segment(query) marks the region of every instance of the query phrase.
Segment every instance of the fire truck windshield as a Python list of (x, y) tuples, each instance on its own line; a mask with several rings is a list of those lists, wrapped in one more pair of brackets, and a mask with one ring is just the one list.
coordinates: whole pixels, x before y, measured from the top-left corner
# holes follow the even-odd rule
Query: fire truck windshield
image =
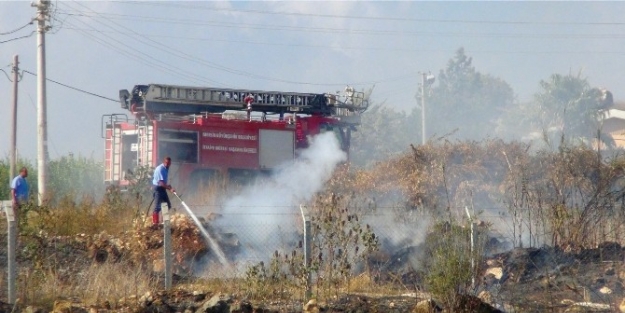
[(198, 163), (198, 133), (194, 131), (177, 130), (169, 129), (159, 129), (158, 136), (158, 159), (160, 160), (169, 155), (175, 162), (188, 163)]

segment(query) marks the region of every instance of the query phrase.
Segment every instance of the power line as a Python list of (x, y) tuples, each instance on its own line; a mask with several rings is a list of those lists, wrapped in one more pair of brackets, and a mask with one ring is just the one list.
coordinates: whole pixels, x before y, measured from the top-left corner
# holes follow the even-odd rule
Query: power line
[[(139, 35), (146, 38), (166, 38), (182, 40), (197, 41), (221, 42), (241, 44), (260, 45), (275, 47), (275, 46), (294, 48), (310, 48), (331, 49), (337, 46), (312, 44), (298, 44), (274, 42), (223, 39), (219, 38), (193, 37), (160, 34), (131, 32), (124, 32), (112, 30), (108, 31), (64, 26), (63, 28), (69, 30), (93, 32), (104, 33), (114, 33), (124, 35)], [(521, 51), (499, 50), (471, 50), (475, 53), (512, 54), (621, 54), (625, 51), (599, 51), (581, 50), (567, 51), (563, 50), (535, 51), (531, 50)], [(387, 51), (410, 52), (419, 52), (423, 53), (430, 52), (448, 52), (448, 49), (416, 49), (396, 47), (391, 47), (387, 45), (383, 47), (360, 47), (342, 46), (339, 48), (343, 50), (372, 51)]]
[[(114, 99), (110, 98), (100, 95), (75, 87), (53, 80), (49, 78), (46, 78), (46, 80), (62, 86), (70, 89), (84, 93), (90, 95), (104, 99), (115, 102), (119, 102), (119, 100)], [(27, 73), (36, 77), (38, 75), (27, 70), (21, 70), (26, 73)]]
[(415, 36), (446, 37), (504, 38), (526, 38), (549, 39), (594, 39), (598, 38), (611, 39), (620, 39), (624, 37), (621, 33), (601, 34), (585, 34), (575, 33), (571, 34), (561, 33), (556, 33), (540, 34), (535, 32), (527, 33), (503, 33), (453, 32), (431, 31), (393, 30), (369, 29), (362, 29), (327, 27), (296, 26), (263, 24), (232, 22), (200, 20), (153, 17), (133, 15), (108, 13), (96, 13), (85, 12), (77, 10), (78, 13), (59, 12), (59, 14), (82, 17), (112, 19), (139, 21), (161, 23), (229, 28), (239, 28), (244, 29), (267, 30), (290, 31), (325, 33), (332, 33), (340, 32), (355, 35), (372, 35), (385, 36), (392, 35)]
[(124, 4), (158, 6), (163, 6), (196, 10), (221, 11), (230, 12), (260, 14), (268, 15), (293, 16), (321, 17), (326, 18), (351, 19), (366, 20), (392, 21), (413, 22), (440, 23), (467, 24), (491, 24), (514, 25), (580, 25), (595, 26), (618, 25), (625, 25), (625, 22), (553, 22), (531, 21), (475, 20), (451, 19), (428, 19), (418, 18), (396, 17), (379, 17), (365, 16), (343, 15), (325, 14), (294, 12), (236, 9), (217, 7), (207, 7), (203, 6), (187, 5), (177, 2), (175, 4), (146, 2), (142, 1), (110, 1)]
[[(319, 83), (288, 80), (252, 73), (247, 70), (240, 70), (213, 63), (176, 49), (171, 45), (162, 44), (162, 40), (152, 40), (153, 34), (142, 34), (112, 20), (117, 18), (128, 19), (135, 21), (142, 19), (154, 19), (158, 21), (188, 23), (189, 19), (153, 18), (149, 17), (123, 14), (111, 14), (95, 12), (83, 4), (75, 3), (88, 10), (78, 10), (62, 2), (70, 10), (63, 10), (58, 13), (74, 17), (80, 21), (80, 17), (87, 17), (112, 29), (112, 32), (127, 36), (134, 42), (142, 43), (184, 60), (194, 62), (215, 69), (243, 77), (301, 85), (334, 86), (342, 85), (346, 83)], [(506, 38), (517, 36), (524, 37), (543, 37), (555, 39), (565, 39), (577, 36), (576, 38), (586, 38), (582, 36), (591, 36), (596, 39), (597, 35), (563, 34), (547, 34), (541, 35), (533, 34), (479, 33), (469, 33), (413, 32), (421, 35), (428, 34), (438, 36), (444, 34), (467, 37), (475, 36), (479, 37), (492, 36)], [(355, 30), (335, 28), (328, 28), (292, 27), (288, 26), (272, 25), (279, 30), (317, 30), (329, 32), (334, 32), (342, 30), (357, 33), (367, 34), (367, 31), (376, 32), (375, 34), (402, 34), (402, 31), (369, 30)], [(238, 27), (264, 29), (273, 29), (261, 24), (250, 24), (215, 22), (208, 22), (210, 26), (221, 27)], [(401, 77), (381, 80), (361, 82), (349, 82), (348, 85), (359, 86), (368, 85), (401, 79)], [(103, 19), (116, 26), (131, 31), (124, 32), (104, 23), (97, 21), (97, 19)], [(92, 30), (102, 35), (108, 31), (92, 28)], [(515, 52), (509, 53), (559, 53), (557, 52)], [(159, 62), (151, 53), (145, 56)], [(191, 20), (192, 23), (206, 23), (205, 21)], [(486, 51), (480, 53), (501, 53), (496, 51)], [(604, 34), (603, 36), (622, 36), (614, 34)], [(159, 34), (159, 38), (167, 37)], [(178, 35), (170, 37), (180, 38)], [(324, 48), (322, 45), (314, 47)], [(70, 12), (78, 12), (77, 15)], [(300, 45), (304, 46), (314, 46), (312, 45)], [(282, 44), (278, 41), (277, 45)]]
[(8, 74), (4, 69), (0, 69), (0, 71), (4, 73), (7, 78), (10, 82), (14, 82), (13, 81)]
[[(87, 38), (121, 54), (139, 61), (144, 64), (148, 65), (157, 70), (165, 72), (181, 78), (188, 79), (198, 82), (203, 82), (207, 80), (190, 72), (181, 72), (174, 68), (170, 67), (168, 63), (159, 60), (148, 54), (135, 49), (131, 49), (130, 52), (120, 47), (126, 47), (125, 43), (112, 37), (102, 33), (99, 34), (103, 35), (106, 39), (102, 39), (88, 34), (84, 34)], [(116, 42), (118, 44), (111, 44), (108, 40)], [(64, 22), (69, 25), (74, 25), (69, 22)], [(78, 20), (80, 22), (90, 27), (90, 26)]]
[[(125, 35), (134, 41), (138, 41), (147, 45), (153, 48), (158, 49), (165, 52), (187, 60), (193, 61), (194, 57), (182, 52), (156, 41), (147, 38), (144, 40), (140, 34), (136, 32), (131, 29), (110, 20), (106, 18), (103, 18), (108, 21), (117, 27), (122, 28), (128, 30), (134, 34), (132, 35)], [(206, 81), (219, 85), (224, 85), (219, 82), (202, 77), (193, 73), (187, 74), (185, 75), (189, 75), (194, 76), (199, 80)], [(228, 69), (220, 65), (205, 61), (209, 67), (216, 69), (223, 70), (228, 70)], [(149, 58), (161, 63), (168, 65), (172, 63), (163, 62), (155, 58), (150, 54), (146, 54), (138, 52), (145, 55)], [(115, 31), (119, 30), (109, 25), (99, 21), (97, 22)], [(75, 3), (83, 7), (88, 8), (81, 4)], [(98, 14), (96, 11), (92, 13)], [(66, 6), (68, 4), (63, 4)], [(110, 38), (110, 36), (106, 36)], [(116, 41), (118, 40), (112, 39)], [(146, 40), (148, 41), (146, 44)]]
[[(248, 71), (239, 70), (223, 66), (198, 58), (169, 46), (147, 38), (144, 38), (153, 43), (146, 43), (143, 37), (138, 33), (126, 27), (112, 21), (108, 17), (101, 16), (106, 20), (122, 28), (129, 30), (137, 36), (133, 36), (127, 35), (132, 39), (143, 43), (147, 45), (188, 61), (192, 61), (211, 68), (227, 72), (233, 74), (250, 78), (293, 84), (303, 85), (326, 86), (342, 86), (346, 83), (316, 83), (310, 82), (294, 81), (277, 78), (251, 73)], [(375, 84), (376, 82), (369, 81), (371, 82), (350, 82), (349, 85), (360, 85)], [(116, 29), (108, 25), (98, 22), (112, 29)], [(77, 4), (89, 9), (81, 4), (77, 3)], [(72, 8), (66, 4), (62, 4), (69, 7)], [(98, 15), (100, 13), (92, 12)], [(148, 57), (153, 58), (152, 56), (148, 55)], [(90, 18), (94, 16), (86, 16)]]
[[(10, 82), (14, 82), (13, 81), (9, 75), (4, 69), (0, 68), (0, 71), (4, 73), (7, 78)], [(18, 82), (21, 81), (22, 77), (23, 77), (23, 73), (18, 73)], [(12, 68), (12, 71), (14, 71), (18, 68), (11, 66), (13, 65), (9, 65), (6, 67)]]
[[(240, 75), (248, 77), (252, 76), (257, 78), (283, 82), (297, 84), (329, 86), (342, 86), (346, 84), (342, 83), (324, 83), (296, 82), (252, 74), (248, 72), (242, 71), (221, 66), (193, 56), (179, 51), (180, 50), (170, 49), (174, 51), (172, 52), (167, 51), (158, 47), (153, 44), (145, 43), (150, 46), (188, 61), (199, 63), (212, 68), (225, 71), (236, 75)], [(359, 85), (369, 85), (379, 83), (396, 81), (401, 79), (413, 77), (417, 73), (407, 73), (403, 75), (373, 81), (359, 82), (352, 82), (347, 85), (361, 86)], [(114, 30), (111, 32), (125, 35), (133, 39), (140, 38), (149, 37), (149, 35), (145, 35), (137, 32), (125, 33)], [(98, 29), (91, 29), (87, 30), (78, 28), (69, 28), (74, 30), (93, 31), (102, 34), (106, 32)], [(223, 84), (214, 81), (210, 81), (222, 86)], [(150, 39), (150, 41), (159, 44), (158, 42)], [(148, 55), (150, 58), (154, 59), (153, 57)], [(164, 47), (169, 48), (169, 45)], [(159, 36), (158, 37), (163, 38), (163, 36)], [(124, 28), (126, 27), (120, 26), (120, 27)]]
[(31, 37), (35, 32), (36, 31), (32, 31), (29, 35), (27, 35), (6, 40), (0, 41), (0, 44), (13, 41), (26, 38)]
[(23, 29), (34, 23), (31, 20), (30, 22), (16, 29), (6, 32), (0, 32), (0, 36), (3, 35), (8, 35), (14, 33)]

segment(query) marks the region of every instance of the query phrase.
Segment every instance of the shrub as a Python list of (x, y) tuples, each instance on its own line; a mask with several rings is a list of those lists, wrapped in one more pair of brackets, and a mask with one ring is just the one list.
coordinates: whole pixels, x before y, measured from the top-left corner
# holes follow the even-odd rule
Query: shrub
[(448, 222), (439, 222), (434, 225), (432, 230), (426, 239), (425, 244), (426, 253), (423, 262), (426, 289), (445, 306), (454, 310), (459, 307), (459, 295), (467, 294), (472, 291), (472, 280), (476, 274), (477, 266), (481, 260), (483, 241), (477, 234), (475, 248), (471, 252), (471, 228), (452, 224)]

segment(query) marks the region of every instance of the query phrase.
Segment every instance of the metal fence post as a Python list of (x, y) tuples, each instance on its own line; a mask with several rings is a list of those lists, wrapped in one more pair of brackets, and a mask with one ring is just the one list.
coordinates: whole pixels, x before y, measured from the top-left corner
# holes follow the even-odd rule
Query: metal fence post
[(17, 222), (14, 213), (12, 205), (12, 201), (2, 201), (2, 207), (6, 214), (8, 230), (8, 242), (7, 246), (8, 266), (8, 303), (15, 304), (17, 296), (16, 291), (17, 268), (16, 267), (17, 239)]
[(163, 249), (164, 253), (165, 273), (165, 288), (169, 290), (172, 286), (172, 250), (171, 241), (170, 218), (169, 209), (168, 204), (164, 203), (161, 206), (162, 208), (163, 230), (164, 234)]
[(310, 299), (312, 295), (311, 286), (311, 273), (310, 269), (311, 261), (311, 248), (312, 244), (311, 223), (306, 206), (300, 204), (300, 209), (304, 223), (304, 265), (306, 273), (306, 299)]
[(465, 206), (465, 210), (470, 222), (470, 245), (471, 251), (470, 249), (471, 257), (471, 283), (472, 281), (471, 287), (475, 289), (475, 239), (476, 235), (475, 230), (475, 224), (472, 218), (468, 209), (469, 208)]

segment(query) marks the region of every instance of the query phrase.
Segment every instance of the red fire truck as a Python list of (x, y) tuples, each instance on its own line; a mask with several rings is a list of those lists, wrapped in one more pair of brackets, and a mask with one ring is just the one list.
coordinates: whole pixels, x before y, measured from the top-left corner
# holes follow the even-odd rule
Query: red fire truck
[(109, 185), (127, 186), (129, 175), (138, 167), (156, 167), (166, 155), (172, 158), (169, 177), (172, 184), (180, 188), (191, 187), (218, 175), (230, 179), (236, 179), (260, 173), (268, 173), (284, 163), (294, 159), (300, 150), (308, 146), (308, 137), (327, 131), (334, 132), (344, 151), (349, 151), (351, 133), (360, 122), (360, 114), (367, 109), (368, 103), (363, 94), (348, 86), (343, 93), (323, 94), (176, 86), (156, 84), (134, 86), (132, 91), (120, 90), (121, 107), (129, 111), (131, 118), (126, 114), (110, 114), (102, 117), (102, 136), (105, 140), (105, 180)]

